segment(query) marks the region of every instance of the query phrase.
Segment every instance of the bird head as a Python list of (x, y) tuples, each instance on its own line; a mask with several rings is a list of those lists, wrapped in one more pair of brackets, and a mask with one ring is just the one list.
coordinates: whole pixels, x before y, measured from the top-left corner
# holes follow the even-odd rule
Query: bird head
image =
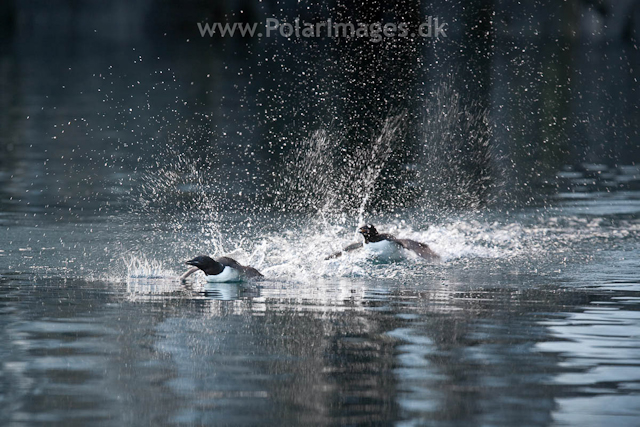
[(375, 227), (371, 224), (366, 224), (368, 225), (361, 226), (358, 231), (361, 233), (367, 242), (378, 235), (378, 232)]
[(222, 264), (207, 256), (202, 255), (194, 258), (184, 263), (198, 268), (203, 271), (207, 275), (215, 275), (220, 273), (225, 268)]

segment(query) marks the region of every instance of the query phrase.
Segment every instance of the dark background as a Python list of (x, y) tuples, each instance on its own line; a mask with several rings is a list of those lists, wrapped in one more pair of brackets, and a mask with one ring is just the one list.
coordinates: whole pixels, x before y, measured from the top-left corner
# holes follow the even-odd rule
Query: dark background
[[(184, 176), (193, 164), (212, 173), (205, 181), (224, 183), (224, 190), (269, 205), (276, 204), (288, 153), (316, 131), (325, 128), (337, 148), (323, 160), (344, 176), (346, 169), (335, 168), (352, 153), (372, 145), (388, 117), (402, 116), (401, 130), (393, 137), (393, 156), (385, 165), (374, 207), (398, 203), (397, 196), (418, 205), (428, 199), (457, 208), (475, 207), (494, 201), (532, 202), (541, 191), (572, 188), (555, 174), (559, 169), (620, 173), (620, 167), (632, 165), (640, 158), (638, 92), (640, 1), (398, 1), (392, 2), (192, 1), (2, 0), (0, 6), (0, 195), (6, 210), (28, 205), (78, 207), (82, 200), (100, 198), (102, 189), (122, 187), (128, 195), (141, 178), (132, 175), (142, 169), (171, 167)], [(446, 23), (447, 39), (387, 39), (375, 44), (366, 39), (201, 38), (197, 22), (262, 22), (269, 17), (285, 20), (352, 22), (407, 22), (417, 25), (429, 14)], [(602, 187), (605, 191), (628, 188), (630, 180), (617, 180)], [(369, 166), (349, 164), (352, 172)]]

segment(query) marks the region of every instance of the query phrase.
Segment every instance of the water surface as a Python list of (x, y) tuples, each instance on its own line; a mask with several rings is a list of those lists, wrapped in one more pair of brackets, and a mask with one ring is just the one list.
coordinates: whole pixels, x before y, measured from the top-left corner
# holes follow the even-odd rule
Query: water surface
[[(175, 280), (190, 244), (204, 248), (208, 240), (187, 223), (180, 232), (161, 230), (117, 218), (89, 218), (73, 225), (6, 214), (2, 224), (9, 241), (1, 254), (0, 332), (2, 336), (1, 400), (3, 424), (99, 425), (314, 424), (398, 423), (402, 425), (566, 425), (634, 425), (640, 413), (638, 394), (640, 386), (640, 302), (638, 196), (629, 193), (621, 213), (618, 204), (599, 198), (557, 200), (552, 209), (447, 219), (424, 230), (383, 218), (380, 227), (426, 241), (445, 256), (440, 265), (412, 259), (386, 265), (357, 254), (337, 261), (322, 261), (321, 256), (354, 236), (348, 227), (331, 229), (342, 237), (334, 243), (310, 226), (265, 235), (253, 243), (237, 244), (235, 256), (262, 269), (267, 279), (259, 283), (210, 285), (198, 278), (186, 286)], [(231, 246), (239, 241), (223, 235), (221, 239)]]

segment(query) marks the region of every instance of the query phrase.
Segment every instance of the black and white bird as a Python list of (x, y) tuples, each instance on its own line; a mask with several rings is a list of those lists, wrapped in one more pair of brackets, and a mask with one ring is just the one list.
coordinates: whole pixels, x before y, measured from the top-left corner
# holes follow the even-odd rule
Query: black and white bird
[(228, 257), (221, 257), (214, 259), (210, 257), (200, 255), (186, 262), (185, 264), (193, 266), (179, 278), (183, 281), (196, 271), (201, 270), (205, 273), (207, 282), (221, 283), (224, 282), (237, 282), (249, 279), (263, 278), (263, 276), (259, 271), (252, 267), (242, 265), (233, 259)]
[(431, 261), (440, 259), (439, 255), (432, 251), (427, 244), (408, 239), (400, 239), (388, 234), (379, 234), (376, 228), (373, 225), (369, 224), (359, 228), (359, 232), (364, 238), (363, 242), (354, 243), (346, 247), (342, 251), (329, 255), (326, 259), (332, 259), (342, 256), (343, 253), (353, 251), (361, 248), (373, 255), (380, 258), (391, 259), (396, 259), (402, 256), (401, 249), (408, 250), (425, 259)]

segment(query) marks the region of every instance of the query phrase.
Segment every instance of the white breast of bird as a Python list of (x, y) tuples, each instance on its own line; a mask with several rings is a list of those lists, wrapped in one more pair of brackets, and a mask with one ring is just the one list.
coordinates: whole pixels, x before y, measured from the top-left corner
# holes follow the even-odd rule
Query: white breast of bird
[(229, 266), (225, 266), (222, 272), (216, 275), (206, 275), (206, 281), (212, 283), (235, 282), (242, 280), (241, 279), (239, 271)]
[(388, 240), (384, 240), (377, 242), (372, 242), (364, 244), (364, 248), (367, 253), (373, 256), (380, 258), (392, 260), (397, 260), (403, 258), (402, 249), (397, 243), (392, 242)]

